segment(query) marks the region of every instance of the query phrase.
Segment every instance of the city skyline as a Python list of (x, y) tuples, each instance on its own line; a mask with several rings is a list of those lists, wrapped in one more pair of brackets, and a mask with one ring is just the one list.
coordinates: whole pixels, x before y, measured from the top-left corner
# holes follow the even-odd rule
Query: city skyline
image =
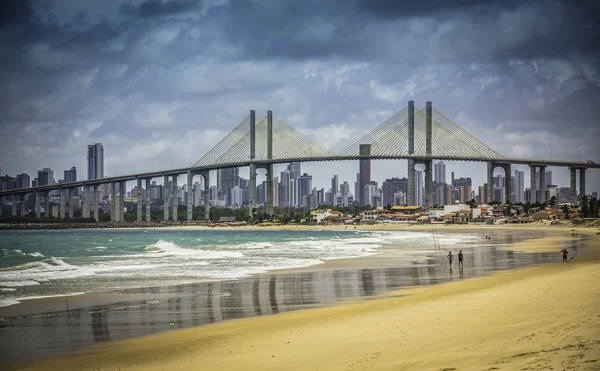
[[(0, 166), (3, 174), (29, 174), (33, 180), (38, 170), (51, 167), (57, 173), (69, 168), (86, 169), (84, 150), (91, 143), (103, 143), (106, 152), (104, 176), (190, 166), (240, 122), (252, 108), (260, 118), (269, 110), (332, 151), (340, 150), (387, 119), (412, 99), (420, 108), (427, 100), (504, 156), (599, 161), (600, 106), (594, 103), (600, 96), (597, 51), (585, 42), (599, 31), (592, 17), (594, 4), (553, 1), (554, 6), (540, 11), (547, 1), (534, 1), (509, 7), (498, 1), (478, 1), (466, 5), (416, 4), (388, 5), (352, 2), (334, 12), (311, 1), (303, 2), (299, 13), (288, 23), (298, 29), (272, 34), (259, 24), (248, 31), (250, 49), (239, 43), (230, 27), (252, 14), (258, 21), (271, 12), (290, 14), (290, 4), (271, 7), (270, 2), (214, 4), (206, 2), (187, 2), (185, 7), (168, 7), (172, 1), (112, 1), (93, 6), (75, 0), (56, 3), (25, 1), (2, 11), (6, 15), (0, 26), (18, 48), (4, 62), (12, 74), (1, 74), (8, 93), (2, 99), (0, 117)], [(305, 163), (302, 168), (313, 176), (313, 186), (327, 189), (333, 170), (353, 184), (359, 162)], [(406, 176), (406, 161), (371, 161), (371, 178), (381, 183), (385, 178)], [(447, 174), (453, 171), (460, 177), (472, 177), (475, 188), (485, 182), (485, 164), (447, 162)], [(356, 19), (377, 37), (367, 45), (359, 33), (344, 32), (348, 19)], [(587, 176), (587, 192), (599, 191), (600, 175), (592, 170)], [(476, 30), (484, 42), (463, 45), (458, 36)], [(568, 169), (554, 169), (553, 175), (557, 185), (568, 186)], [(507, 34), (508, 30), (526, 30), (538, 26), (540, 31), (534, 38), (526, 31)], [(529, 185), (527, 167), (514, 166), (525, 173), (524, 184)], [(275, 175), (284, 170), (284, 164), (275, 166)], [(424, 47), (414, 49), (411, 39)], [(402, 30), (402, 36), (386, 30)], [(548, 30), (547, 24), (563, 26)], [(248, 169), (240, 169), (240, 174), (246, 177)], [(271, 40), (257, 45), (253, 40)], [(528, 14), (538, 14), (532, 22)], [(334, 35), (346, 35), (342, 41)]]

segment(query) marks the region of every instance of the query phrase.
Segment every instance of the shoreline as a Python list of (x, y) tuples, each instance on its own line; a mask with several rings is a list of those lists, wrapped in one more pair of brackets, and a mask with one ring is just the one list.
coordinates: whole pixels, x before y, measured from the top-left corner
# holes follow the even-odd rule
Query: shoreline
[[(582, 234), (591, 237), (588, 244), (589, 252), (575, 263), (554, 263), (507, 271), (493, 272), (489, 275), (432, 286), (401, 289), (371, 300), (358, 299), (345, 304), (235, 320), (102, 344), (74, 357), (54, 359), (27, 366), (36, 369), (55, 367), (69, 370), (103, 366), (125, 369), (196, 369), (199, 363), (210, 368), (245, 369), (304, 369), (308, 364), (323, 370), (336, 370), (363, 366), (378, 369), (396, 369), (437, 370), (442, 369), (479, 370), (499, 366), (512, 369), (533, 366), (562, 368), (572, 365), (591, 370), (600, 360), (593, 357), (600, 349), (600, 285), (585, 285), (600, 275), (600, 239), (593, 230), (581, 230)], [(563, 312), (568, 313), (567, 319), (557, 314)], [(452, 330), (457, 324), (460, 332)]]
[(325, 225), (303, 224), (264, 225), (256, 224), (232, 225), (225, 225), (217, 223), (209, 223), (202, 221), (181, 221), (127, 222), (76, 223), (0, 223), (0, 231), (45, 230), (148, 230), (152, 229), (167, 230), (241, 230), (346, 230), (375, 230), (379, 231), (392, 230), (425, 230), (466, 229), (534, 229), (545, 227), (557, 229), (595, 228), (586, 226), (585, 223), (575, 224), (570, 221), (563, 221), (559, 224), (552, 225), (550, 220), (543, 220), (536, 222), (519, 224), (515, 223), (492, 225), (468, 224), (435, 224), (427, 223), (423, 224), (411, 223), (384, 223), (349, 225)]
[[(155, 288), (181, 286), (187, 284), (168, 284), (159, 286), (148, 286), (108, 291), (87, 292), (24, 298), (17, 303), (0, 307), (0, 317), (12, 317), (63, 311), (65, 307), (65, 298), (71, 298), (69, 309), (80, 309), (100, 305), (115, 304), (129, 297), (122, 292), (132, 292)], [(529, 253), (557, 251), (559, 246), (566, 242), (578, 241), (585, 244), (585, 240), (579, 237), (557, 236), (558, 233), (568, 232), (566, 227), (527, 224), (529, 225), (499, 225), (493, 226), (477, 225), (448, 225), (450, 228), (443, 229), (441, 233), (482, 232), (491, 233), (501, 231), (535, 231), (553, 235), (540, 238), (530, 238), (522, 242), (506, 242), (504, 248), (512, 251)], [(344, 258), (325, 260), (321, 263), (309, 266), (266, 270), (266, 272), (233, 279), (209, 279), (196, 282), (224, 282), (235, 281), (257, 275), (263, 275), (328, 271), (332, 270), (390, 268), (396, 265), (395, 260), (389, 260), (384, 251), (379, 251), (369, 255), (351, 258)], [(327, 227), (306, 225), (294, 226), (272, 226), (268, 227), (246, 226), (235, 227), (234, 230), (295, 230), (310, 231), (314, 230), (358, 232), (381, 231), (397, 232), (395, 231), (432, 232), (431, 225), (378, 224), (374, 225), (363, 225), (351, 230), (340, 226), (331, 226)], [(213, 230), (213, 227), (201, 226), (165, 226), (163, 230)], [(39, 306), (47, 309), (37, 312), (30, 309)], [(126, 228), (132, 230), (145, 230), (149, 228), (140, 227), (138, 228)], [(585, 234), (591, 235), (591, 228), (586, 228)], [(20, 308), (28, 308), (23, 313)], [(533, 242), (534, 247), (528, 246)]]

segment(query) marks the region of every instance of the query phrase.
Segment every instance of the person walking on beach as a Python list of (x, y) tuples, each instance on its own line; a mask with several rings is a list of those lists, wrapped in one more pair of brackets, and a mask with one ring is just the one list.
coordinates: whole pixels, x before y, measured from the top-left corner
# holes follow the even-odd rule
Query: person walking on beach
[(449, 253), (447, 256), (449, 262), (450, 268), (452, 265), (454, 257), (451, 252), (450, 250)]
[(565, 248), (562, 251), (562, 258), (563, 263), (568, 262), (568, 250), (569, 249)]
[(459, 250), (458, 257), (458, 262), (459, 268), (463, 268), (463, 255), (462, 250)]

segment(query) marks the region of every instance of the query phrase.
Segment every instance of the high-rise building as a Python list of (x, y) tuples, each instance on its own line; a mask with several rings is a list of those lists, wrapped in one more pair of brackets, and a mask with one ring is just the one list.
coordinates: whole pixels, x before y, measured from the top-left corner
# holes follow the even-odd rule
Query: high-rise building
[(17, 188), (29, 188), (30, 186), (30, 176), (26, 173), (21, 173), (23, 174), (18, 174), (16, 177), (17, 184)]
[(337, 194), (339, 190), (339, 180), (338, 175), (334, 175), (331, 181), (331, 190), (332, 194)]
[(0, 177), (0, 190), (7, 190), (19, 188), (17, 186), (17, 180), (16, 178), (6, 175), (2, 177)]
[(446, 165), (442, 161), (438, 161), (434, 166), (434, 182), (446, 184)]
[(395, 205), (394, 194), (401, 191), (404, 195), (408, 193), (408, 180), (406, 177), (402, 178), (393, 177), (393, 178), (385, 180), (382, 185), (383, 191), (383, 196), (382, 203), (384, 206), (391, 205)]
[(554, 183), (552, 181), (552, 171), (550, 170), (546, 170), (545, 175), (546, 186), (554, 185)]
[(486, 199), (486, 190), (485, 186), (479, 186), (478, 189), (478, 203), (483, 204), (481, 203), (485, 203)]
[(472, 200), (472, 195), (471, 186), (460, 186), (459, 189), (459, 199), (461, 203), (464, 203)]
[(379, 191), (376, 184), (373, 183), (375, 182), (371, 182), (371, 183), (366, 185), (365, 188), (365, 195), (367, 202), (368, 200), (367, 204), (371, 205), (372, 207), (376, 207), (381, 206), (381, 199)]
[[(369, 200), (365, 196), (365, 186), (370, 183), (371, 179), (371, 166), (370, 159), (360, 159), (359, 162), (359, 171), (358, 188), (359, 192), (358, 197), (358, 203), (364, 205), (369, 204)], [(371, 152), (371, 144), (359, 144), (359, 156), (369, 156)]]
[(50, 185), (54, 184), (54, 181), (53, 170), (49, 168), (43, 168), (42, 170), (38, 170), (38, 186)]
[(515, 203), (524, 202), (525, 181), (524, 180), (524, 171), (515, 170), (514, 173), (514, 180), (512, 189), (514, 196), (512, 202)]
[(340, 193), (344, 196), (346, 196), (349, 192), (349, 183), (346, 181), (344, 181), (340, 186)]
[(282, 207), (291, 206), (291, 193), (290, 172), (287, 168), (286, 170), (281, 172), (280, 175), (281, 179), (280, 184), (280, 190), (279, 194), (280, 200), (280, 204)]
[(472, 181), (470, 177), (465, 178), (463, 177), (455, 179), (454, 178), (454, 174), (453, 172), (452, 181), (452, 186), (457, 189), (461, 186), (472, 186)]
[(77, 172), (76, 167), (72, 167), (71, 169), (67, 170), (64, 171), (64, 181), (68, 183), (69, 182), (76, 182), (77, 180)]
[(453, 204), (455, 200), (453, 200), (453, 192), (452, 185), (446, 185), (445, 187), (444, 196), (445, 204)]
[(88, 163), (88, 179), (99, 179), (104, 177), (104, 154), (103, 147), (101, 143), (96, 143), (92, 145), (88, 145), (88, 153), (87, 157)]
[(301, 163), (297, 162), (291, 162), (293, 163), (289, 163), (287, 170), (289, 170), (290, 174), (290, 179), (297, 180), (301, 175)]
[(241, 188), (238, 186), (236, 186), (232, 188), (230, 193), (231, 197), (231, 205), (234, 206), (241, 206), (243, 201), (242, 196), (243, 193)]
[(231, 195), (232, 189), (240, 184), (239, 169), (238, 167), (234, 167), (230, 168), (224, 168), (218, 170), (217, 179), (217, 186), (220, 190), (222, 194), (222, 199), (225, 203), (226, 207), (227, 206), (233, 205)]
[(310, 175), (306, 173), (303, 174), (303, 175), (299, 177), (299, 190), (298, 188), (299, 195), (299, 199), (301, 203), (301, 205), (306, 206), (307, 206), (305, 199), (305, 197), (309, 195), (312, 191), (312, 175)]
[(452, 187), (449, 185), (439, 185), (437, 188), (437, 195), (438, 197), (437, 202), (438, 206), (446, 205), (451, 203), (451, 200), (446, 198), (446, 187)]

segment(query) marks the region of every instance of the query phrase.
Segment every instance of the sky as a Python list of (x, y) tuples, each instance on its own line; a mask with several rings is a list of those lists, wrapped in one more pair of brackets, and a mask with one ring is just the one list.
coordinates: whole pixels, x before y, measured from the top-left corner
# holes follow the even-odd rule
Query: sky
[[(106, 176), (188, 166), (199, 159), (254, 109), (261, 118), (270, 109), (275, 115), (333, 151), (340, 151), (414, 100), (417, 107), (423, 107), (426, 101), (506, 157), (600, 161), (600, 21), (600, 3), (594, 0), (422, 0), (418, 1), (370, 0), (323, 1), (315, 0), (114, 0), (92, 1), (68, 0), (0, 0), (0, 172), (13, 176), (24, 171), (35, 177), (38, 169), (50, 166), (61, 179), (63, 170), (77, 166), (79, 180), (86, 177), (87, 145), (98, 142), (104, 144)], [(353, 185), (358, 171), (358, 162), (303, 163), (302, 170), (313, 175), (313, 186), (329, 189), (333, 173)], [(475, 188), (485, 182), (485, 163), (448, 163), (447, 175), (471, 176)], [(372, 179), (380, 181), (393, 176), (406, 176), (406, 161), (372, 161)], [(587, 192), (600, 191), (600, 169), (586, 172)], [(568, 169), (550, 168), (558, 186), (568, 186)], [(525, 183), (530, 184), (527, 167), (515, 167), (525, 171)], [(275, 175), (285, 166), (276, 166)]]

